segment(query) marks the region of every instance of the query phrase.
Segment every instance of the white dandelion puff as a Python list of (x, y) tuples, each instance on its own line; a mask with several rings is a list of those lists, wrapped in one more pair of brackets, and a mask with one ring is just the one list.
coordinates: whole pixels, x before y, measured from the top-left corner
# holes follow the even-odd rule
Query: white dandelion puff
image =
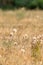
[(25, 49), (23, 48), (21, 48), (21, 52), (25, 53)]
[(14, 45), (17, 45), (19, 43), (15, 42), (14, 41)]
[(28, 39), (28, 34), (24, 34), (23, 38), (24, 36), (24, 39)]
[(11, 31), (10, 36), (13, 36), (13, 32), (12, 33)]
[(38, 35), (37, 38), (38, 39), (43, 39), (43, 33), (42, 35)]
[(33, 40), (36, 40), (38, 38), (34, 37), (33, 36)]
[(15, 29), (14, 27), (13, 32), (15, 32), (16, 34), (17, 30), (16, 27)]

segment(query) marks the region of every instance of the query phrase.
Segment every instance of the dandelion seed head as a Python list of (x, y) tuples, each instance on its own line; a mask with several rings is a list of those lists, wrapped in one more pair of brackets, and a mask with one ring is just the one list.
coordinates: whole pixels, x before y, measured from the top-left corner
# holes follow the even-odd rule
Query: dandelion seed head
[(14, 41), (14, 45), (17, 45), (19, 43), (15, 42)]
[(33, 36), (33, 40), (36, 40), (38, 38), (34, 37)]
[(35, 40), (31, 43), (36, 44), (37, 40)]
[(21, 48), (21, 52), (25, 53), (25, 49), (23, 48)]
[(13, 36), (13, 32), (12, 33), (11, 31), (10, 36)]
[(24, 34), (23, 38), (24, 36), (24, 39), (28, 39), (28, 34)]
[(38, 38), (41, 38), (43, 36), (39, 35)]
[(15, 29), (14, 27), (13, 32), (15, 32), (16, 34), (17, 30), (16, 27)]

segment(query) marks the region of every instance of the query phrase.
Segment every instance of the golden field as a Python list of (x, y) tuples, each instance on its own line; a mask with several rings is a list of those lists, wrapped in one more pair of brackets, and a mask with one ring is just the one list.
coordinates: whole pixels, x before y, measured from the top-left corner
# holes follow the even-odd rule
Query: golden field
[(16, 10), (11, 10), (7, 11), (9, 10), (3, 11), (5, 10), (0, 10), (0, 65), (43, 65), (43, 10), (26, 10), (23, 8)]

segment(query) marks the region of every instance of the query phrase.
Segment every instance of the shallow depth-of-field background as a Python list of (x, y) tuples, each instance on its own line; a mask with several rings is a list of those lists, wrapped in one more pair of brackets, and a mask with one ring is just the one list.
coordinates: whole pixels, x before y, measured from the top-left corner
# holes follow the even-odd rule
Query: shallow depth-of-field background
[(11, 11), (13, 10), (6, 11), (0, 10), (0, 65), (43, 65), (43, 11), (41, 10), (31, 10), (33, 11), (29, 10), (25, 10), (24, 8), (16, 10)]

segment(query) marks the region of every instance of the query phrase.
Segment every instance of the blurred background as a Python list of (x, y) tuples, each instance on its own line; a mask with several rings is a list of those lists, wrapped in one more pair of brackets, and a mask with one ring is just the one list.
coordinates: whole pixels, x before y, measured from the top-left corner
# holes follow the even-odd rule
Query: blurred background
[(43, 9), (43, 0), (0, 0), (0, 8), (5, 9), (12, 9), (24, 7), (27, 9)]

